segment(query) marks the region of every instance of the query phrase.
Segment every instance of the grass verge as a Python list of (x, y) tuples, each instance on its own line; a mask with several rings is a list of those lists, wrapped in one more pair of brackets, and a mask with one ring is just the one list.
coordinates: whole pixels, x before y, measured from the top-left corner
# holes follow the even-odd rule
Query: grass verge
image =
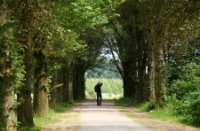
[(175, 115), (175, 113), (169, 109), (165, 108), (161, 108), (163, 109), (153, 110), (149, 111), (148, 114), (150, 116), (153, 118), (164, 121), (174, 122), (178, 123), (183, 124), (182, 119), (180, 116)]
[[(40, 127), (51, 123), (58, 122), (64, 119), (67, 119), (66, 116), (61, 115), (63, 114), (63, 113), (71, 110), (73, 105), (75, 104), (73, 103), (62, 103), (64, 104), (60, 104), (53, 107), (49, 109), (49, 112), (47, 116), (43, 117), (39, 117), (35, 116), (34, 118), (34, 122), (36, 126)], [(73, 116), (76, 117), (78, 116)]]
[(42, 130), (38, 127), (29, 128), (27, 127), (21, 127), (16, 130), (18, 131), (40, 131)]
[[(181, 124), (186, 124), (182, 121), (182, 117), (181, 116), (177, 116), (172, 110), (166, 107), (158, 109), (155, 109), (154, 105), (155, 104), (151, 102), (147, 102), (143, 104), (138, 104), (134, 101), (129, 99), (121, 98), (123, 99), (116, 100), (116, 105), (123, 107), (134, 107), (138, 109), (143, 112), (146, 112), (148, 117), (149, 115), (152, 118), (163, 121), (173, 122)], [(137, 118), (137, 116), (133, 115), (130, 114), (132, 113), (126, 113), (126, 115), (131, 117)]]

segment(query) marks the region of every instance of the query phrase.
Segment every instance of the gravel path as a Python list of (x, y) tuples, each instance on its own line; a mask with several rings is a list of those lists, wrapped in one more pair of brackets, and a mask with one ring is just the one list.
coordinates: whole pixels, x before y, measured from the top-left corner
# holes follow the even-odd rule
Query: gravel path
[[(62, 114), (61, 115), (61, 121), (53, 123), (49, 123), (49, 124), (42, 127), (42, 131), (152, 131), (152, 129), (146, 127), (138, 123), (131, 120), (124, 115), (123, 114), (119, 109), (117, 109), (113, 102), (105, 101), (107, 102), (102, 103), (102, 106), (97, 106), (95, 101), (86, 101), (88, 102), (83, 102), (80, 106), (76, 107), (70, 112), (66, 112)], [(80, 117), (73, 117), (77, 115), (78, 113)]]
[(151, 129), (140, 124), (136, 122), (131, 120), (125, 116), (124, 116), (122, 112), (114, 106), (114, 103), (108, 101), (103, 103), (102, 106), (96, 106), (96, 103), (91, 101), (87, 102), (85, 102), (81, 105), (79, 110), (80, 112), (80, 123), (78, 131), (151, 131), (154, 129)]
[[(196, 128), (184, 125), (156, 120), (154, 119), (149, 117), (145, 112), (142, 112), (135, 108), (131, 108), (125, 107), (122, 109), (117, 109), (113, 102), (111, 101), (106, 101), (102, 103), (104, 105), (100, 106), (97, 106), (95, 101), (87, 101), (85, 102), (84, 102), (80, 105), (75, 107), (72, 111), (63, 113), (60, 116), (60, 121), (53, 123), (49, 123), (49, 124), (42, 127), (42, 131), (200, 131), (200, 128)], [(128, 112), (130, 113), (134, 116), (137, 117), (137, 121), (146, 125), (146, 126), (139, 124), (139, 123), (128, 118), (124, 115)]]

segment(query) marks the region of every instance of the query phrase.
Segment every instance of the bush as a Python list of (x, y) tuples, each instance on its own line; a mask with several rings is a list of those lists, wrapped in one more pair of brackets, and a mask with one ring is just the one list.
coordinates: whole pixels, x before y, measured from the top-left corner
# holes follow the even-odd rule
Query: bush
[(184, 96), (185, 95), (191, 92), (193, 92), (200, 89), (200, 66), (192, 63), (187, 65), (183, 68), (183, 74), (181, 78), (181, 79), (178, 80), (173, 82), (171, 87), (167, 90), (172, 94), (175, 93), (177, 98), (177, 99), (181, 100)]
[(170, 96), (166, 97), (166, 105), (168, 108), (175, 109), (175, 112), (176, 114), (181, 116), (185, 122), (198, 126), (200, 126), (200, 67), (199, 65), (194, 63), (190, 63), (183, 67), (181, 72), (182, 76), (180, 76), (180, 79), (173, 82), (170, 88), (169, 86), (167, 89), (168, 93), (169, 92)]
[(147, 111), (148, 112), (154, 109), (155, 109), (155, 102), (151, 101), (147, 102), (143, 103), (145, 104), (140, 105), (140, 109), (143, 111)]
[(116, 101), (116, 105), (128, 107), (131, 106), (136, 106), (137, 105), (136, 101), (133, 100), (129, 98), (121, 98), (117, 100)]
[(181, 101), (176, 98), (176, 94), (174, 94), (170, 96), (166, 96), (165, 99), (165, 103), (164, 104), (166, 108), (172, 111), (177, 108), (177, 106), (181, 103), (179, 102)]
[(176, 109), (177, 114), (181, 115), (182, 116), (183, 116), (184, 121), (190, 124), (192, 124), (196, 126), (200, 126), (200, 91), (192, 93), (190, 93), (184, 97), (180, 104), (179, 105)]

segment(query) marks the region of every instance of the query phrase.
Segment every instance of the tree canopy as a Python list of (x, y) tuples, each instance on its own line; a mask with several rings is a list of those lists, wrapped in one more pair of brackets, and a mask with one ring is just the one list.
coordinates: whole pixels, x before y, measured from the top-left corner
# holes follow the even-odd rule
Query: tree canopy
[[(36, 116), (42, 117), (47, 115), (49, 107), (64, 102), (71, 102), (75, 100), (85, 99), (85, 77), (96, 77), (103, 76), (110, 79), (114, 77), (123, 79), (123, 97), (128, 98), (138, 103), (142, 103), (150, 101), (157, 109), (164, 106), (169, 97), (175, 98), (179, 104), (173, 108), (177, 110), (176, 113), (183, 116), (194, 124), (199, 126), (199, 112), (195, 108), (199, 103), (199, 101), (189, 103), (191, 100), (200, 98), (199, 87), (199, 51), (200, 1), (196, 0), (90, 0), (0, 0), (0, 97), (0, 130), (4, 130), (13, 131), (17, 130), (17, 126), (21, 126), (34, 127), (33, 117)], [(113, 60), (106, 60), (102, 57), (102, 51), (109, 52), (112, 56)], [(185, 112), (184, 107), (190, 107)]]

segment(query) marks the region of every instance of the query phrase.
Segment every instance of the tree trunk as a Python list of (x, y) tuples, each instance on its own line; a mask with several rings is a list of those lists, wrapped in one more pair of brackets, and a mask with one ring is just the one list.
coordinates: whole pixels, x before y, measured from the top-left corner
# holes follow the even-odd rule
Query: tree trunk
[(140, 31), (137, 27), (137, 35), (138, 45), (137, 43), (138, 47), (137, 53), (138, 69), (138, 87), (136, 92), (137, 97), (135, 98), (137, 98), (137, 102), (139, 103), (143, 103), (146, 99), (146, 98), (147, 92), (146, 94), (147, 89), (145, 81), (145, 76), (147, 72), (146, 73), (147, 61), (147, 50), (146, 45), (147, 45), (145, 41), (145, 37), (143, 31)]
[(132, 98), (136, 99), (136, 91), (138, 88), (138, 67), (137, 54), (138, 48), (137, 29), (137, 22), (136, 20), (138, 12), (137, 7), (138, 0), (128, 0), (122, 4), (121, 5), (119, 9), (120, 13), (120, 22), (124, 31), (123, 37), (122, 40), (124, 41), (119, 43), (123, 45), (120, 46), (123, 47), (123, 51), (121, 55), (122, 61), (123, 72), (124, 76), (123, 80), (124, 84), (124, 97), (128, 98)]
[(71, 61), (72, 62), (68, 61), (66, 67), (63, 68), (65, 68), (63, 74), (63, 82), (64, 80), (63, 87), (64, 101), (71, 102), (73, 102), (73, 80), (74, 74), (73, 76), (74, 70), (74, 63), (75, 62)]
[(0, 28), (2, 29), (0, 41), (2, 42), (0, 46), (0, 92), (1, 90), (0, 97), (1, 95), (0, 101), (1, 105), (0, 106), (0, 130), (15, 131), (16, 131), (16, 116), (14, 110), (14, 91), (12, 75), (12, 70), (11, 72), (12, 65), (10, 53), (10, 45), (8, 35), (8, 29), (9, 28), (5, 27), (7, 22), (7, 12), (6, 8), (2, 7), (2, 5), (0, 5)]
[(149, 92), (150, 90), (149, 95), (149, 100), (154, 102), (156, 101), (155, 94), (156, 96), (155, 91), (155, 55), (154, 57), (153, 52), (154, 48), (153, 50), (153, 45), (154, 44), (150, 43), (149, 48), (149, 54), (148, 52), (149, 56), (149, 61), (148, 59), (149, 65), (148, 71), (149, 73), (149, 90), (150, 88)]
[(150, 100), (154, 102), (155, 102), (156, 108), (160, 108), (158, 107), (162, 106), (164, 99), (164, 75), (163, 68), (164, 60), (162, 44), (159, 43), (161, 42), (158, 42), (151, 45), (148, 46), (150, 46), (149, 55), (149, 61), (150, 83)]
[(56, 84), (57, 79), (57, 75), (55, 74), (52, 75), (52, 79), (51, 82), (52, 80), (50, 87), (51, 85), (50, 90), (50, 95), (49, 99), (50, 97), (49, 102), (49, 106), (52, 107), (56, 105), (56, 99), (57, 101), (56, 96), (56, 88), (55, 87), (57, 83)]
[(136, 78), (135, 80), (133, 75), (135, 75), (133, 70), (135, 70), (135, 68), (133, 68), (132, 63), (128, 62), (122, 62), (122, 63), (124, 74), (123, 82), (124, 86), (123, 84), (124, 92), (124, 97), (127, 98), (135, 98), (136, 92), (136, 84), (137, 86), (136, 82)]
[(23, 86), (24, 87), (20, 88), (17, 98), (17, 101), (21, 104), (18, 107), (17, 111), (18, 113), (18, 120), (20, 123), (20, 125), (25, 126), (32, 127), (34, 126), (33, 121), (33, 113), (32, 109), (31, 94), (32, 76), (32, 60), (33, 56), (32, 45), (32, 39), (30, 33), (26, 34), (23, 34), (26, 36), (24, 40), (26, 46), (25, 51), (24, 59), (25, 71), (25, 77), (23, 82)]
[(85, 77), (84, 77), (86, 69), (84, 63), (80, 62), (76, 62), (75, 65), (74, 70), (74, 74), (73, 89), (74, 99), (76, 100), (80, 100), (85, 99)]
[(69, 92), (68, 94), (69, 88), (69, 83), (68, 85), (69, 81), (69, 72), (68, 65), (65, 65), (62, 70), (63, 82), (63, 102), (68, 102), (69, 95), (68, 97)]
[(74, 69), (74, 64), (71, 60), (71, 62), (67, 61), (69, 62), (64, 62), (66, 63), (61, 70), (61, 72), (59, 74), (61, 78), (61, 82), (59, 82), (63, 84), (62, 85), (59, 89), (54, 90), (51, 94), (56, 98), (51, 98), (53, 99), (57, 99), (53, 101), (62, 102), (73, 102), (73, 83), (74, 71), (73, 67)]
[(63, 84), (62, 86), (63, 82), (63, 74), (66, 73), (62, 71), (64, 70), (60, 69), (56, 71), (55, 71), (53, 75), (51, 86), (50, 91), (50, 98), (49, 103), (51, 107), (52, 107), (58, 104), (63, 102), (64, 98), (63, 92), (65, 92), (64, 88), (63, 90)]
[(85, 95), (85, 70), (83, 70), (85, 69), (81, 70), (79, 79), (80, 83), (80, 87), (79, 85), (80, 89), (80, 98), (78, 99), (82, 100), (86, 98)]
[(16, 27), (18, 28), (16, 34), (19, 44), (20, 42), (24, 48), (24, 61), (25, 73), (25, 77), (23, 81), (23, 85), (19, 90), (18, 94), (17, 95), (17, 100), (20, 104), (18, 107), (17, 112), (19, 124), (23, 126), (32, 127), (34, 126), (33, 119), (32, 100), (31, 96), (32, 76), (32, 64), (33, 52), (32, 50), (33, 46), (32, 37), (32, 33), (34, 26), (34, 20), (35, 15), (34, 14), (34, 10), (36, 6), (37, 0), (28, 0), (24, 1), (16, 0), (17, 1), (12, 1), (17, 5), (22, 5), (24, 6), (19, 6), (19, 8), (15, 8), (15, 17), (19, 23), (20, 24)]
[(161, 46), (158, 46), (154, 53), (155, 61), (155, 86), (156, 102), (156, 107), (158, 108), (163, 105), (164, 97), (164, 78), (163, 63), (164, 62), (163, 49)]
[(47, 87), (46, 87), (48, 83), (47, 68), (47, 63), (46, 63), (44, 54), (40, 51), (35, 53), (36, 62), (35, 77), (36, 83), (35, 81), (34, 92), (34, 113), (38, 116), (43, 117), (41, 116), (46, 116), (48, 113), (48, 96)]
[(5, 106), (4, 104), (5, 108), (6, 123), (6, 127), (7, 131), (16, 131), (16, 126), (17, 122), (16, 115), (14, 109), (14, 98), (15, 94), (14, 93), (14, 89), (12, 85), (8, 85), (6, 89), (6, 94), (7, 94), (5, 98)]

